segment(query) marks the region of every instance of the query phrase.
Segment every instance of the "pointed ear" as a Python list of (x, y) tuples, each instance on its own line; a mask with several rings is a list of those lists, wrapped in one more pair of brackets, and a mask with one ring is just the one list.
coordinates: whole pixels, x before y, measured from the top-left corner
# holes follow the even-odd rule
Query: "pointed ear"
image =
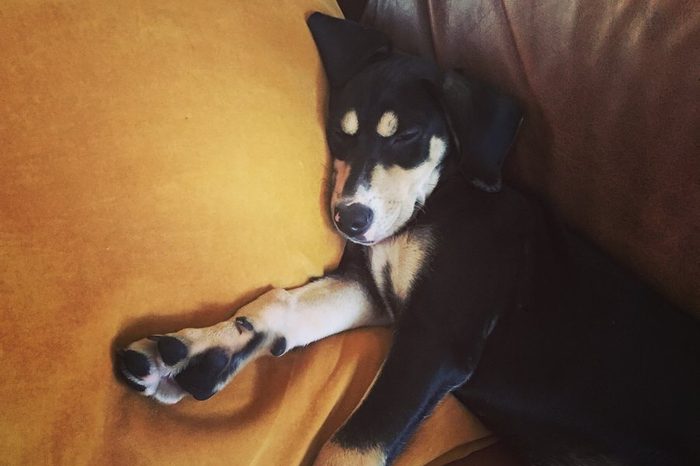
[(307, 22), (319, 52), (329, 82), (332, 87), (341, 87), (355, 74), (368, 64), (390, 54), (391, 46), (389, 39), (379, 31), (365, 28), (354, 22), (336, 18), (316, 12), (309, 16)]
[(438, 92), (461, 155), (461, 167), (463, 172), (475, 186), (484, 191), (491, 192), (500, 191), (502, 165), (513, 143), (522, 120), (522, 114), (515, 100), (509, 96), (502, 94), (478, 81), (467, 78), (456, 72), (447, 72), (443, 76)]

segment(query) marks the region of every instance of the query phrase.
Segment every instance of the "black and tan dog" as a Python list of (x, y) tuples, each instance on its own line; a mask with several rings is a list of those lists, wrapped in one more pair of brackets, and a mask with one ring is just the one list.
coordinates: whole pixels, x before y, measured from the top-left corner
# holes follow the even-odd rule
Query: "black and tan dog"
[(338, 231), (349, 240), (338, 270), (294, 290), (275, 289), (239, 310), (235, 318), (209, 328), (191, 329), (138, 341), (119, 353), (117, 365), (131, 387), (163, 403), (175, 403), (188, 394), (201, 401), (220, 391), (245, 364), (262, 354), (278, 355), (333, 334), (361, 326), (394, 324), (395, 340), (380, 375), (363, 403), (320, 453), (317, 464), (378, 465), (392, 462), (421, 421), (448, 392), (453, 392), (488, 425), (536, 464), (691, 465), (700, 451), (699, 371), (700, 335), (697, 323), (635, 280), (586, 243), (555, 224), (534, 201), (501, 183), (500, 169), (522, 118), (513, 100), (459, 74), (441, 71), (431, 62), (394, 52), (382, 33), (316, 13), (308, 21), (331, 85), (326, 134), (333, 160), (330, 212)]

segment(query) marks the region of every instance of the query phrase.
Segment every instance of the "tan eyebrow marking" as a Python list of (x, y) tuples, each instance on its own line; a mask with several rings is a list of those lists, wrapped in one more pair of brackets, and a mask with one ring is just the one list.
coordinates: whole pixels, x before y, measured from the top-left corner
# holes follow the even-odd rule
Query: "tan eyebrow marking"
[(379, 135), (384, 137), (388, 137), (393, 136), (396, 132), (398, 128), (398, 117), (394, 111), (386, 111), (381, 116), (377, 125), (376, 130)]
[(341, 128), (343, 132), (349, 135), (354, 135), (358, 132), (359, 128), (359, 123), (357, 114), (354, 109), (349, 109), (344, 115), (341, 120)]

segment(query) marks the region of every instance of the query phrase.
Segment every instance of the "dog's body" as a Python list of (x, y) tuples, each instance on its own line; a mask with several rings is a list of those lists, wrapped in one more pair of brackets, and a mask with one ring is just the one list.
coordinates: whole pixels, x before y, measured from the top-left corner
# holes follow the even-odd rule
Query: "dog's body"
[(360, 326), (395, 324), (395, 341), (381, 373), (365, 400), (319, 455), (317, 464), (385, 464), (395, 458), (420, 422), (448, 392), (453, 392), (490, 426), (535, 463), (567, 464), (572, 458), (593, 464), (686, 465), (699, 457), (698, 392), (698, 324), (633, 279), (581, 239), (557, 226), (537, 203), (500, 182), (500, 167), (521, 119), (513, 101), (474, 82), (438, 70), (433, 64), (391, 52), (383, 35), (317, 13), (308, 20), (331, 84), (327, 133), (334, 164), (330, 213), (337, 228), (349, 241), (338, 270), (295, 290), (274, 290), (238, 311), (236, 319), (207, 329), (187, 329), (175, 334), (137, 341), (119, 355), (120, 371), (132, 387), (163, 402), (177, 402), (187, 393), (204, 400), (219, 391), (245, 363), (268, 352), (277, 356), (335, 333)]

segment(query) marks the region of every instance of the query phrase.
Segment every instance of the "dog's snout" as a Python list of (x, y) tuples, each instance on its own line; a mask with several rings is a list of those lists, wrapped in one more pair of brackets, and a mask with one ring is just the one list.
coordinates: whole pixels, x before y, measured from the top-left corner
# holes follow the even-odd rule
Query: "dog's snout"
[(356, 237), (365, 233), (369, 228), (373, 219), (373, 213), (372, 209), (362, 204), (356, 203), (347, 205), (343, 204), (336, 206), (334, 214), (334, 220), (340, 231), (350, 237)]

